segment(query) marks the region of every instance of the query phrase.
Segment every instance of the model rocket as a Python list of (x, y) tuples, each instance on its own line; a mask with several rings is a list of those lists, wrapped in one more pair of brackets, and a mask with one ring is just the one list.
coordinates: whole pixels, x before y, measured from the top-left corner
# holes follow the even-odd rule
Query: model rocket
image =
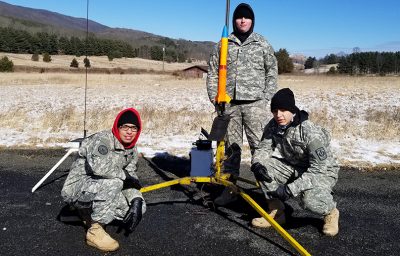
[(217, 115), (214, 119), (209, 137), (209, 140), (217, 141), (216, 166), (216, 170), (219, 176), (224, 154), (224, 139), (227, 132), (228, 125), (230, 120), (230, 116), (225, 114), (225, 104), (230, 102), (231, 98), (227, 95), (226, 91), (227, 79), (227, 66), (228, 44), (228, 30), (229, 10), (230, 2), (231, 1), (227, 0), (226, 17), (221, 39), (220, 44), (220, 49), (218, 83), (218, 87), (217, 94), (215, 98), (215, 103)]
[(223, 29), (220, 46), (220, 56), (219, 65), (218, 86), (218, 90), (217, 95), (214, 101), (218, 104), (229, 103), (231, 99), (226, 93), (227, 75), (227, 65), (228, 43), (228, 32), (227, 25), (225, 25)]

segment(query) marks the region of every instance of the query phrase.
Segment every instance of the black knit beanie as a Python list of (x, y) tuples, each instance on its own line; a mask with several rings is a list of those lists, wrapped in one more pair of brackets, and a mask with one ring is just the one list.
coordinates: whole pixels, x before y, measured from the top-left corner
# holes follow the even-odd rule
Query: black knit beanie
[(119, 127), (125, 124), (130, 123), (128, 124), (133, 124), (139, 128), (140, 128), (138, 117), (131, 111), (125, 111), (120, 117), (118, 121), (118, 127)]
[(295, 104), (295, 100), (293, 92), (288, 88), (284, 88), (280, 90), (272, 97), (271, 102), (271, 111), (278, 109), (282, 109), (287, 110), (293, 113), (297, 113), (298, 109)]
[(234, 12), (233, 17), (233, 21), (234, 21), (239, 18), (247, 18), (252, 20), (253, 22), (254, 20), (254, 13), (250, 6), (247, 4), (242, 4), (238, 5)]
[[(251, 6), (245, 3), (242, 3), (238, 5), (234, 11), (233, 16), (232, 23), (233, 21), (233, 32), (238, 39), (243, 43), (250, 35), (253, 31), (255, 22), (255, 16)], [(243, 33), (238, 30), (236, 26), (236, 19), (240, 18), (244, 18), (242, 17), (248, 18), (252, 20), (252, 24), (248, 32)]]

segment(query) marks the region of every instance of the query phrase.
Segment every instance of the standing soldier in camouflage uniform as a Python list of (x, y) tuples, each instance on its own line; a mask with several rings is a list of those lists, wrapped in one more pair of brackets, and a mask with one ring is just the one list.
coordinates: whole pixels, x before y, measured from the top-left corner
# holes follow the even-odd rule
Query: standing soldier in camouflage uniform
[[(224, 162), (224, 166), (225, 172), (238, 176), (240, 167), (241, 155), (241, 150), (243, 142), (243, 129), (245, 131), (252, 155), (260, 141), (264, 127), (269, 118), (268, 115), (268, 102), (277, 89), (277, 61), (275, 57), (273, 48), (265, 38), (257, 33), (253, 32), (255, 21), (254, 13), (249, 4), (241, 3), (236, 8), (233, 14), (233, 33), (229, 34), (228, 41), (227, 80), (227, 94), (232, 98), (231, 103), (227, 105), (226, 114), (231, 117), (226, 137), (226, 154), (228, 157)], [(219, 44), (210, 56), (207, 81), (207, 89), (209, 98), (213, 105), (217, 94), (218, 80), (219, 56)], [(229, 189), (225, 189), (223, 193), (214, 202), (218, 205), (224, 205), (235, 200), (236, 196)]]
[(141, 219), (146, 207), (144, 200), (140, 191), (140, 185), (136, 173), (138, 157), (137, 149), (135, 145), (141, 132), (141, 121), (139, 113), (134, 108), (129, 108), (120, 112), (116, 118), (112, 130), (106, 130), (95, 134), (85, 139), (80, 147), (78, 159), (73, 164), (61, 192), (63, 200), (77, 209), (88, 228), (86, 236), (87, 244), (103, 251), (116, 251), (119, 247), (118, 242), (109, 236), (102, 227), (115, 219), (120, 220), (127, 225), (127, 229), (132, 232)]
[[(293, 92), (288, 87), (278, 91), (271, 100), (271, 110), (274, 117), (266, 126), (261, 142), (253, 157), (251, 169), (260, 184), (267, 199), (271, 217), (281, 224), (285, 223), (285, 217), (283, 201), (299, 195), (305, 208), (324, 217), (323, 234), (334, 237), (338, 232), (339, 212), (336, 207), (336, 203), (333, 199), (332, 190), (337, 181), (339, 168), (330, 148), (330, 135), (325, 129), (309, 121), (307, 112), (299, 110), (296, 106)], [(260, 217), (252, 220), (252, 225), (256, 227), (271, 227), (265, 218)]]

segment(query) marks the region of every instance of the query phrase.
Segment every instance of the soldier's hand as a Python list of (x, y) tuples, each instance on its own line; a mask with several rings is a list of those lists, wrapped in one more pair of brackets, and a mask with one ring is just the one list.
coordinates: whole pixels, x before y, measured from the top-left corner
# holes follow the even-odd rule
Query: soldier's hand
[(269, 175), (265, 166), (264, 167), (261, 163), (257, 162), (258, 163), (254, 163), (251, 167), (251, 170), (254, 174), (257, 181), (264, 181), (269, 183), (272, 182), (272, 178)]
[(277, 189), (274, 191), (267, 192), (267, 195), (273, 198), (276, 198), (281, 200), (284, 201), (288, 200), (292, 195), (291, 191), (290, 190), (287, 185), (279, 185)]
[(136, 179), (131, 176), (126, 176), (128, 177), (124, 180), (123, 187), (124, 189), (133, 188), (139, 190), (143, 187), (142, 186), (138, 179)]
[(138, 179), (137, 179), (133, 177), (125, 170), (124, 171), (126, 177), (123, 183), (123, 189), (127, 189), (132, 188), (139, 190), (143, 187), (142, 186)]
[(137, 225), (138, 225), (142, 218), (142, 211), (143, 199), (141, 198), (136, 198), (132, 200), (130, 207), (126, 215), (123, 220), (123, 223), (126, 225), (129, 232), (133, 232)]

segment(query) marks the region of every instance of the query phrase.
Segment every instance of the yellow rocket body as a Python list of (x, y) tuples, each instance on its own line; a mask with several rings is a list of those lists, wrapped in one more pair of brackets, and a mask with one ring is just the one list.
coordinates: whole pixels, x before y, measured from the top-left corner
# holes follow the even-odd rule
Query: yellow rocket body
[(219, 104), (220, 103), (229, 103), (231, 99), (227, 94), (226, 92), (227, 78), (227, 66), (228, 44), (228, 39), (227, 28), (228, 27), (224, 26), (220, 46), (220, 54), (219, 67), (218, 84), (218, 88), (217, 95), (215, 99), (215, 102)]

